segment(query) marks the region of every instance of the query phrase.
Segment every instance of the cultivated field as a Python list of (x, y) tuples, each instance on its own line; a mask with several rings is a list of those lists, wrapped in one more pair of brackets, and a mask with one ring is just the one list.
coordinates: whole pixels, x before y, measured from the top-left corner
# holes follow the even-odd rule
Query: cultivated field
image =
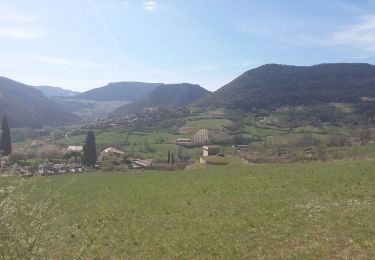
[[(48, 201), (48, 187), (59, 196), (51, 203), (58, 205), (51, 209), (42, 229), (42, 236), (35, 241), (44, 256), (71, 259), (80, 255), (87, 258), (168, 259), (210, 259), (214, 258), (229, 259), (250, 259), (254, 258), (269, 259), (293, 258), (302, 259), (375, 259), (375, 161), (365, 160), (306, 164), (208, 167), (175, 172), (88, 173), (84, 174), (69, 174), (51, 177), (40, 177), (24, 180), (23, 189), (27, 201), (34, 201), (27, 207), (37, 207), (41, 201)], [(19, 208), (11, 221), (11, 225), (26, 224), (31, 220), (25, 216), (34, 214)], [(1, 183), (18, 187), (19, 178), (1, 177)], [(25, 200), (19, 200), (20, 208)], [(4, 218), (3, 223), (11, 220)], [(17, 202), (17, 195), (12, 196)], [(19, 228), (19, 233), (26, 232)]]

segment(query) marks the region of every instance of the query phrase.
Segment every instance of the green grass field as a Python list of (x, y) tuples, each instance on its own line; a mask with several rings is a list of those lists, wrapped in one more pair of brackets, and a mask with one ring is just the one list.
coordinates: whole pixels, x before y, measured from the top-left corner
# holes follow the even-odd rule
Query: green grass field
[(210, 119), (192, 119), (187, 121), (185, 125), (185, 126), (189, 127), (193, 127), (197, 129), (205, 128), (210, 129), (221, 129), (226, 125), (230, 123), (231, 123), (231, 121), (227, 119), (212, 119), (208, 118)]
[[(101, 230), (97, 238), (84, 256), (88, 258), (163, 259), (251, 259), (255, 258), (268, 259), (375, 259), (375, 161), (364, 160), (303, 164), (211, 167), (174, 172), (146, 172), (69, 174), (50, 177), (36, 177), (37, 186), (50, 182), (53, 191), (59, 190), (59, 217), (57, 222), (49, 228), (49, 232), (56, 233), (56, 238), (46, 244), (48, 256), (71, 259), (79, 252), (85, 237), (79, 223), (87, 221), (87, 231)], [(30, 193), (33, 201), (39, 201), (44, 194), (41, 190)], [(115, 215), (102, 230), (99, 228), (109, 212)]]

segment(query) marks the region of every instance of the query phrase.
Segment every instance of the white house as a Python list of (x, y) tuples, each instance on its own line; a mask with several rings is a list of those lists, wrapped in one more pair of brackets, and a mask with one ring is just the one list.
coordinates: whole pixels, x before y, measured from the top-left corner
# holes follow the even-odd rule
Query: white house
[(203, 157), (214, 155), (216, 155), (220, 153), (220, 147), (216, 146), (204, 146), (202, 147), (203, 151)]
[(70, 146), (67, 148), (67, 152), (81, 152), (83, 151), (83, 147), (81, 146)]

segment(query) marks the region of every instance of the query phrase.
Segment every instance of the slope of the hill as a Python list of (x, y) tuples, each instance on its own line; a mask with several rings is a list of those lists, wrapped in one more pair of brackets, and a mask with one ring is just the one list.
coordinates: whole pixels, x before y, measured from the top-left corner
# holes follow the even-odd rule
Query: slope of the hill
[(0, 77), (0, 115), (6, 114), (8, 116), (11, 127), (40, 127), (44, 125), (51, 125), (49, 126), (61, 125), (71, 123), (78, 121), (78, 117), (64, 110), (61, 105), (46, 97), (41, 91), (36, 89), (33, 87), (20, 83), (4, 77)]
[(186, 83), (181, 84), (166, 84), (158, 86), (155, 90), (146, 97), (141, 99), (137, 101), (126, 105), (114, 111), (114, 114), (117, 114), (127, 112), (136, 112), (143, 109), (144, 107), (163, 106), (183, 106), (191, 104), (193, 102), (205, 97), (211, 93), (207, 90), (198, 85)]
[(372, 99), (375, 97), (375, 66), (367, 64), (357, 64), (342, 63), (338, 64), (323, 64), (312, 66), (295, 66), (271, 64), (262, 66), (248, 71), (243, 74), (228, 84), (216, 91), (210, 96), (198, 102), (199, 105), (203, 106), (223, 107), (248, 111), (260, 109), (271, 109), (284, 106), (307, 105), (316, 105), (334, 102), (352, 103), (361, 101), (363, 98)]
[(75, 91), (59, 88), (61, 87), (43, 86), (37, 86), (33, 87), (43, 92), (45, 96), (50, 97), (70, 97), (78, 94), (80, 93)]
[(158, 86), (162, 84), (156, 83), (130, 82), (117, 82), (115, 83), (109, 83), (108, 85), (90, 90), (79, 94), (73, 97), (76, 99), (85, 99), (99, 101), (112, 101), (116, 100), (129, 101), (133, 101), (137, 100), (146, 96), (154, 90)]

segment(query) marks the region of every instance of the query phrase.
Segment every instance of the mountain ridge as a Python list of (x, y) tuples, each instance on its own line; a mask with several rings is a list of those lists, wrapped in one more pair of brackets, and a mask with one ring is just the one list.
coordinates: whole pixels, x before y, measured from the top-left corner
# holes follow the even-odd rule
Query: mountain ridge
[(65, 89), (59, 87), (49, 86), (44, 85), (42, 86), (35, 86), (33, 87), (43, 92), (44, 95), (48, 97), (71, 97), (76, 95), (80, 93), (79, 92), (71, 90)]
[(153, 91), (157, 86), (162, 85), (162, 83), (149, 83), (141, 82), (125, 81), (123, 82), (113, 82), (101, 87), (96, 88), (86, 91), (74, 96), (73, 98), (78, 99), (85, 99), (99, 101), (109, 101), (113, 100), (132, 101), (137, 100), (147, 95)]
[(145, 107), (162, 106), (185, 106), (190, 104), (195, 101), (204, 97), (210, 94), (211, 92), (196, 84), (184, 83), (180, 83), (176, 84), (163, 84), (154, 89), (148, 96), (119, 108), (112, 113), (116, 114), (128, 112), (137, 112), (141, 110)]
[(56, 126), (76, 122), (78, 122), (79, 118), (71, 113), (67, 112), (58, 104), (44, 95), (43, 92), (31, 86), (4, 77), (0, 77), (0, 115), (7, 115), (11, 127), (31, 127), (35, 128), (44, 126), (45, 125)]
[(311, 66), (302, 66), (271, 64), (267, 64), (245, 72), (235, 79), (214, 92), (212, 95), (197, 102), (197, 105), (201, 106), (206, 105), (214, 107), (223, 107), (233, 109), (241, 109), (247, 111), (262, 109), (272, 109), (283, 106), (306, 105), (334, 102), (358, 102), (364, 96), (375, 97), (375, 66), (364, 63), (325, 63)]

